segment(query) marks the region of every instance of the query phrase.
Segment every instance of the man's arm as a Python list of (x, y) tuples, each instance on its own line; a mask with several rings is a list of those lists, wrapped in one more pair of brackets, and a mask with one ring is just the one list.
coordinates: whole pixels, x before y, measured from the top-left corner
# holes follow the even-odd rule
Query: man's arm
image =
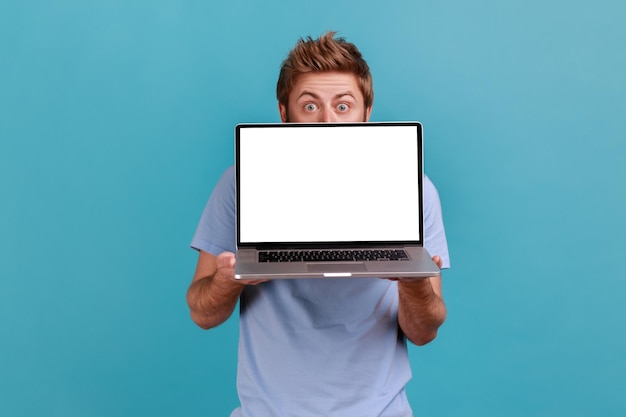
[(229, 318), (234, 310), (240, 295), (245, 285), (234, 280), (235, 255), (229, 251), (216, 256), (200, 250), (195, 273), (187, 294), (187, 300), (192, 320), (203, 329), (207, 329), (218, 326)]
[[(446, 317), (446, 309), (442, 295), (442, 288), (441, 277), (430, 277), (430, 278), (414, 280), (398, 280), (399, 300), (398, 322), (400, 327), (405, 335), (410, 341), (419, 346), (424, 345), (431, 341), (436, 337), (438, 329), (444, 321)], [(438, 266), (441, 267), (441, 259), (437, 256), (432, 258)]]

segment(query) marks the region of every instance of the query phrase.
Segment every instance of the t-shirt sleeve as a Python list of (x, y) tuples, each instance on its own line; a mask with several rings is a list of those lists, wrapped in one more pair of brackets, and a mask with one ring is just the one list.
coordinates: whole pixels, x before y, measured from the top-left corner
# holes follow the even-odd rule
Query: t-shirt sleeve
[(442, 268), (450, 268), (450, 259), (443, 221), (441, 205), (438, 193), (434, 185), (427, 176), (424, 176), (423, 186), (424, 188), (424, 230), (425, 234), (424, 241), (424, 245), (431, 256), (439, 255), (442, 260)]
[(234, 252), (236, 248), (235, 201), (235, 178), (234, 167), (230, 166), (223, 174), (216, 185), (206, 205), (195, 233), (190, 246), (195, 249), (204, 251), (217, 256), (221, 253), (227, 251)]

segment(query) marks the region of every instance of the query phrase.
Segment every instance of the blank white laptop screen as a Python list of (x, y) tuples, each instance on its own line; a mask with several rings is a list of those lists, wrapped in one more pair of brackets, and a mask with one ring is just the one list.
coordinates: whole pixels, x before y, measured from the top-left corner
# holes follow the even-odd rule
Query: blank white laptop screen
[(420, 240), (420, 202), (419, 177), (421, 173), (416, 126), (374, 125), (320, 127), (250, 127), (240, 130), (239, 149), (239, 237), (241, 243), (273, 242), (329, 242), (416, 241)]

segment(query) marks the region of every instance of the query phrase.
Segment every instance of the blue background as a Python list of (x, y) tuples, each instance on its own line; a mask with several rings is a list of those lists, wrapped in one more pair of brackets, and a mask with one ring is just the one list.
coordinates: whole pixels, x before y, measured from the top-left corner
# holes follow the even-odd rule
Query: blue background
[(232, 129), (237, 122), (279, 122), (274, 88), (280, 63), (299, 36), (318, 35), (332, 28), (359, 46), (373, 70), (376, 96), (372, 120), (421, 120), (425, 125), (426, 171), (440, 190), (453, 265), (444, 275), (444, 289), (450, 315), (437, 340), (424, 348), (410, 347), (414, 377), (407, 390), (417, 416), (626, 416), (626, 270), (624, 263), (626, 180), (626, 45), (625, 2), (614, 0), (441, 1), (223, 1), (60, 1), (3, 0), (0, 13), (0, 416), (225, 416), (237, 405), (235, 382), (237, 317), (216, 329), (204, 333), (189, 320), (185, 297), (197, 256), (188, 246), (207, 197), (221, 172), (232, 163)]

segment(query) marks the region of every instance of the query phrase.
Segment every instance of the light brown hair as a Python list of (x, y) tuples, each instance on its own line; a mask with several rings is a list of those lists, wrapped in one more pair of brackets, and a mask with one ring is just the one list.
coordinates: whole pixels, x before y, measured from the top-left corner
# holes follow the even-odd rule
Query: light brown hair
[(342, 38), (334, 38), (336, 32), (330, 31), (314, 40), (312, 37), (300, 38), (296, 45), (290, 52), (282, 64), (277, 85), (277, 98), (279, 103), (288, 108), (288, 97), (299, 76), (304, 73), (317, 72), (327, 72), (334, 71), (351, 73), (355, 75), (364, 98), (365, 109), (372, 106), (374, 96), (372, 79), (368, 65), (355, 45)]

